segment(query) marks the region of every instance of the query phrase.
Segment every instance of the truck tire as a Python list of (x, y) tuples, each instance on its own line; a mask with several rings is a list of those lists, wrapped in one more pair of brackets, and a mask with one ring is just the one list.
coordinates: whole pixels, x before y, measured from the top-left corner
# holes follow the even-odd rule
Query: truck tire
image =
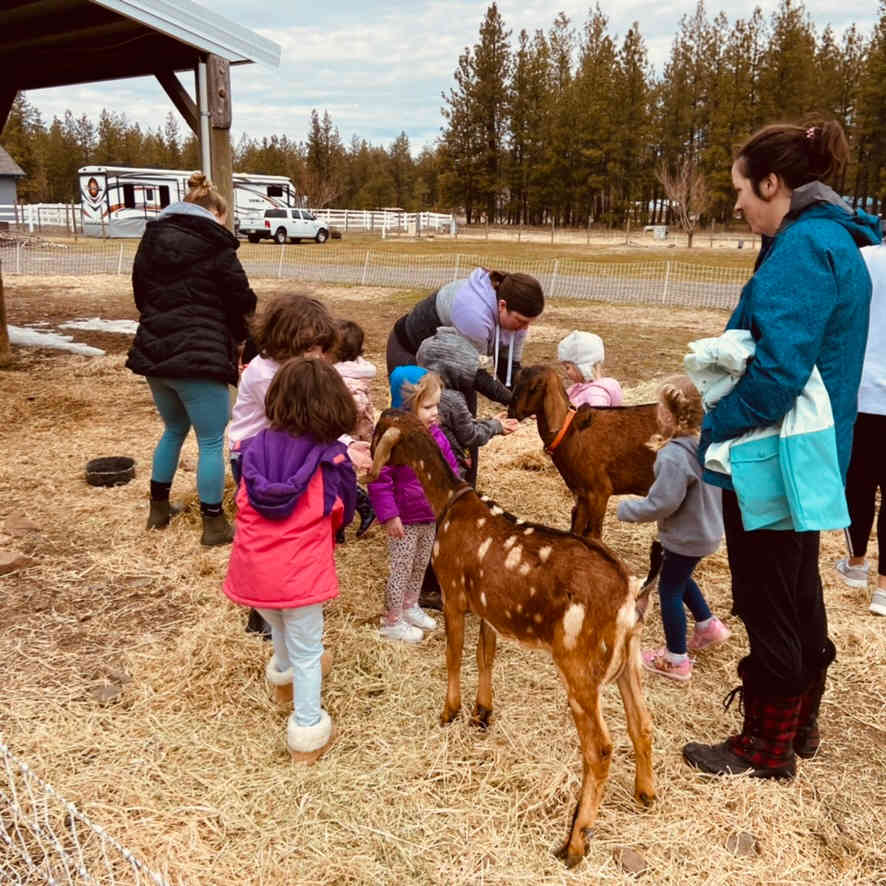
[(246, 236), (249, 242), (254, 244), (260, 242), (261, 236), (256, 234), (251, 233)]
[(328, 232), (325, 228), (321, 228), (317, 233), (315, 239), (318, 244), (322, 244), (326, 242), (329, 236)]
[(287, 244), (288, 236), (285, 227), (279, 227), (274, 234), (274, 239), (277, 244), (282, 245)]

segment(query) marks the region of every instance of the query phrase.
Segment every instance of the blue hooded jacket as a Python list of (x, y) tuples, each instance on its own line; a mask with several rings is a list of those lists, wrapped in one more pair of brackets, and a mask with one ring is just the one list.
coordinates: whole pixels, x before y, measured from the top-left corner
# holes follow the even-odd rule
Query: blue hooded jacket
[[(871, 281), (859, 248), (881, 242), (879, 220), (860, 210), (853, 212), (831, 188), (815, 181), (794, 190), (790, 209), (776, 234), (766, 246), (726, 328), (750, 330), (756, 343), (756, 352), (740, 382), (704, 418), (699, 455), (703, 464), (707, 444), (736, 438), (747, 431), (776, 424), (788, 413), (809, 379), (813, 366), (818, 367), (832, 405), (838, 458), (844, 483), (849, 463), (858, 392), (867, 336)], [(704, 480), (729, 489), (732, 482), (724, 475), (706, 470)]]

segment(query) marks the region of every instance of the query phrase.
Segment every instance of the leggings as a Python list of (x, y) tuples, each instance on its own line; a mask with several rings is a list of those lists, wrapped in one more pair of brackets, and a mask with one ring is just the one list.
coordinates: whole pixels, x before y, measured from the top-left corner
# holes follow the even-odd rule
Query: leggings
[[(882, 496), (886, 488), (886, 462), (880, 449), (886, 434), (886, 415), (859, 413), (854, 428), (852, 451), (846, 486), (846, 494), (851, 523), (846, 533), (849, 541), (851, 556), (864, 558), (873, 525), (876, 505), (876, 493), (879, 487)], [(886, 520), (881, 502), (877, 523), (878, 559), (878, 575), (884, 575), (886, 551)]]
[(159, 483), (171, 483), (175, 474), (182, 445), (192, 425), (195, 430), (199, 451), (197, 469), (197, 487), (200, 501), (209, 504), (222, 503), (225, 474), (223, 454), (223, 438), (229, 415), (230, 403), (228, 387), (223, 383), (202, 379), (179, 379), (148, 377), (148, 382), (158, 411), (166, 427), (154, 451), (152, 470), (152, 480)]
[(393, 624), (401, 617), (404, 608), (409, 608), (417, 603), (425, 571), (428, 566), (436, 533), (436, 524), (432, 522), (403, 525), (404, 537), (399, 539), (389, 538), (390, 572), (386, 592), (386, 623)]
[(684, 604), (688, 607), (696, 622), (705, 620), (711, 617), (711, 612), (699, 588), (692, 577), (692, 572), (701, 558), (682, 555), (665, 549), (659, 583), (659, 593), (662, 618), (668, 651), (675, 654), (685, 654), (687, 650), (686, 641), (687, 625)]

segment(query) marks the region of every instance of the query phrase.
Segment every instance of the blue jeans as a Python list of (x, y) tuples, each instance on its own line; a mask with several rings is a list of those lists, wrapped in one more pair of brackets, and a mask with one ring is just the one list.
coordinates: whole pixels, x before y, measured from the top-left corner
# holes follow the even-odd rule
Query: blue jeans
[(293, 704), (295, 721), (298, 726), (314, 726), (320, 721), (322, 708), (321, 696), (322, 680), (321, 659), (324, 649), (322, 640), (324, 623), (322, 603), (287, 609), (259, 609), (258, 611), (270, 626), (275, 656), (280, 669), (285, 670), (291, 667), (293, 671)]
[(161, 483), (171, 483), (178, 465), (181, 447), (192, 425), (195, 430), (199, 451), (197, 469), (197, 487), (200, 500), (208, 504), (222, 503), (225, 474), (223, 452), (223, 439), (229, 416), (230, 402), (227, 384), (208, 380), (147, 377), (148, 382), (158, 411), (165, 425), (165, 430), (154, 451), (151, 480)]
[(659, 584), (659, 593), (662, 618), (668, 652), (676, 654), (685, 654), (687, 650), (686, 641), (687, 624), (684, 609), (684, 603), (688, 607), (696, 622), (708, 619), (712, 614), (699, 588), (692, 578), (692, 573), (701, 558), (682, 555), (665, 549)]

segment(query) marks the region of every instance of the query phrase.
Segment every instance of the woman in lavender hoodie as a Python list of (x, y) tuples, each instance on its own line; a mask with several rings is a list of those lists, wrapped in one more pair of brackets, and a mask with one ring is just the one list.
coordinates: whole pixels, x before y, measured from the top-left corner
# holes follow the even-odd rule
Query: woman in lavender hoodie
[(478, 371), (469, 404), (472, 414), (476, 415), (476, 392), (505, 405), (510, 403), (510, 389), (519, 370), (523, 347), (529, 325), (540, 316), (544, 308), (544, 295), (536, 278), (520, 273), (511, 274), (477, 268), (467, 278), (453, 281), (421, 301), (397, 321), (389, 336), (386, 354), (388, 375), (398, 366), (415, 365), (418, 347), (441, 326), (451, 326), (472, 343), (479, 353), (493, 358), (495, 378), (483, 369)]

